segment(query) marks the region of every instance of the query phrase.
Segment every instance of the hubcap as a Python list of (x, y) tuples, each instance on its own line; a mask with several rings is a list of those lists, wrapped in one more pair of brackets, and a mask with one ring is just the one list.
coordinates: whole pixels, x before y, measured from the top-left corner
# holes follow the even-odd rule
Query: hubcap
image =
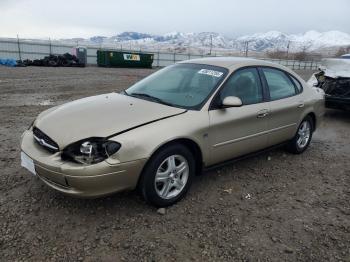
[(189, 173), (189, 166), (187, 160), (183, 156), (179, 155), (171, 155), (162, 162), (158, 168), (155, 178), (155, 189), (157, 193), (161, 198), (166, 199), (170, 199), (175, 197), (179, 195), (186, 185), (188, 179)]
[(311, 132), (311, 127), (309, 122), (307, 121), (303, 121), (298, 130), (298, 134), (299, 136), (297, 140), (297, 145), (298, 143), (299, 148), (304, 148), (308, 143), (310, 138)]

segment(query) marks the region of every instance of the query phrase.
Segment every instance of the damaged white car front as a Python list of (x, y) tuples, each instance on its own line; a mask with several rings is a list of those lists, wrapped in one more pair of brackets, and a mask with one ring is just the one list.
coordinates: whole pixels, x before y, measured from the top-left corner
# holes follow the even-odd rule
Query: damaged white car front
[(322, 65), (319, 69), (320, 71), (312, 75), (308, 82), (311, 86), (323, 89), (325, 93), (325, 99), (326, 107), (330, 108), (346, 110), (350, 110), (350, 59), (340, 58), (342, 59), (322, 59)]

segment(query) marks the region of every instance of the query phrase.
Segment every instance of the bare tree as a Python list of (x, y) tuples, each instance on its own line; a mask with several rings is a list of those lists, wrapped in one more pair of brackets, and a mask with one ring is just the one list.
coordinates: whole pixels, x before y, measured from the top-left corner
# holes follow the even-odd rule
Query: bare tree
[(285, 57), (285, 51), (284, 51), (277, 49), (273, 51), (267, 51), (266, 55), (267, 55), (268, 58), (277, 59), (284, 59)]
[(300, 61), (307, 60), (311, 56), (308, 51), (309, 51), (310, 48), (312, 44), (312, 42), (308, 42), (308, 43), (303, 44), (301, 47), (299, 52), (297, 52), (293, 53), (293, 59), (298, 60), (302, 60)]
[(335, 57), (339, 57), (345, 54), (346, 54), (350, 53), (350, 45), (345, 47), (340, 47), (337, 52), (336, 51)]

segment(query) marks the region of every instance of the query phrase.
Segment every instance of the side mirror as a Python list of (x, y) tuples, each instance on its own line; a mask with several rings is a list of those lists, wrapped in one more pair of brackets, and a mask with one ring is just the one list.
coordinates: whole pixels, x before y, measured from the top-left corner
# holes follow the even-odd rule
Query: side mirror
[(222, 102), (222, 108), (237, 107), (238, 107), (242, 106), (242, 102), (240, 98), (239, 97), (231, 96), (227, 96), (229, 97), (225, 97)]

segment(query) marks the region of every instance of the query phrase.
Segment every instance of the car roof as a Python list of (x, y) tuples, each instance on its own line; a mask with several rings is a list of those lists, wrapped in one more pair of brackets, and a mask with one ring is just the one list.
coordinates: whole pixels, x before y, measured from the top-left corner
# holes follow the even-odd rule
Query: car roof
[(245, 66), (270, 66), (280, 68), (285, 70), (287, 69), (283, 66), (277, 64), (262, 60), (250, 58), (240, 57), (206, 57), (204, 58), (192, 59), (179, 62), (180, 63), (187, 63), (204, 64), (208, 65), (224, 67), (231, 70), (234, 69)]

